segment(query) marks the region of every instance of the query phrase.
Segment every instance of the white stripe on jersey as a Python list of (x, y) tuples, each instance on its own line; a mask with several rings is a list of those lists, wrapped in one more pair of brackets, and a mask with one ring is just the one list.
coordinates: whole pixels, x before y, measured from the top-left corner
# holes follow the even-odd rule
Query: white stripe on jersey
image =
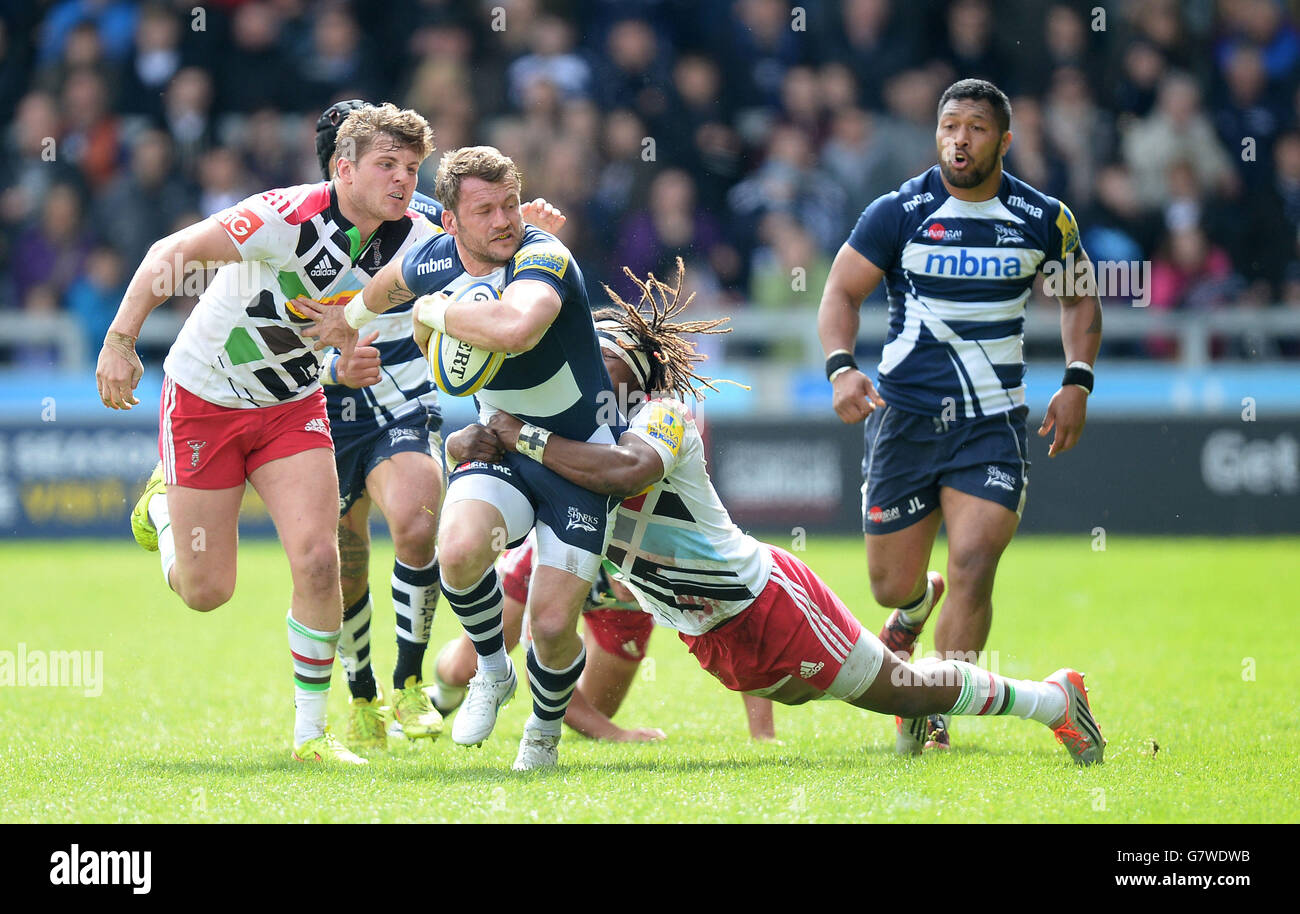
[(480, 401), (498, 410), (517, 415), (524, 415), (539, 418), (544, 418), (562, 413), (581, 400), (582, 394), (569, 364), (565, 362), (548, 380), (527, 389), (513, 390), (482, 389), (476, 395)]
[[(957, 245), (935, 245), (910, 241), (904, 246), (901, 256), (902, 269), (919, 276), (961, 279), (1004, 280), (1021, 280), (1034, 275), (1045, 256), (1042, 250), (1008, 247), (965, 247)], [(1002, 302), (987, 303), (966, 303), (971, 311), (985, 304), (1000, 307)]]
[(973, 202), (961, 200), (950, 195), (933, 213), (926, 217), (926, 221), (948, 218), (975, 218), (1010, 221), (1024, 225), (1024, 220), (1005, 206), (997, 196), (989, 200)]
[(1012, 320), (1023, 316), (1025, 305), (1032, 291), (1027, 290), (1017, 297), (1003, 302), (964, 302), (926, 297), (923, 301), (933, 315), (943, 320), (960, 320), (1001, 321)]
[(805, 590), (796, 582), (785, 576), (774, 562), (771, 576), (791, 597), (806, 618), (812, 631), (827, 649), (831, 656), (842, 662), (847, 656), (853, 645), (840, 629), (822, 611), (811, 599)]
[[(925, 301), (909, 294), (907, 301), (907, 314), (903, 334), (882, 349), (881, 371), (885, 372), (885, 357), (901, 359), (907, 354), (897, 355), (902, 346), (889, 351), (908, 331), (908, 325), (915, 320), (917, 329), (922, 322), (936, 340), (950, 346), (949, 359), (955, 353), (974, 386), (973, 390), (968, 389), (961, 372), (957, 372), (964, 401), (964, 417), (969, 418), (975, 417), (974, 402), (978, 402), (987, 410), (997, 399), (1006, 398), (1013, 408), (1024, 403), (1024, 384), (1012, 390), (1005, 389), (993, 366), (997, 364), (1016, 364), (1022, 359), (1023, 337), (1016, 335), (997, 340), (964, 340), (937, 317), (924, 316), (920, 313), (925, 307)], [(907, 351), (911, 349), (915, 336), (907, 342)]]

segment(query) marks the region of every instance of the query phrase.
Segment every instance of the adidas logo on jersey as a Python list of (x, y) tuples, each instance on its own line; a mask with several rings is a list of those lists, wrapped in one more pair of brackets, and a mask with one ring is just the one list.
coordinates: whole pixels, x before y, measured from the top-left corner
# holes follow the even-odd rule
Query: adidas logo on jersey
[(800, 665), (800, 677), (806, 680), (811, 678), (819, 673), (825, 666), (824, 662), (819, 661), (815, 663), (810, 661), (802, 661)]
[(315, 278), (319, 278), (333, 275), (337, 273), (338, 269), (336, 264), (326, 255), (322, 255), (321, 259), (310, 269), (309, 275)]
[(317, 417), (310, 420), (304, 427), (304, 431), (311, 432), (319, 432), (329, 434), (329, 428), (327, 422), (324, 418)]

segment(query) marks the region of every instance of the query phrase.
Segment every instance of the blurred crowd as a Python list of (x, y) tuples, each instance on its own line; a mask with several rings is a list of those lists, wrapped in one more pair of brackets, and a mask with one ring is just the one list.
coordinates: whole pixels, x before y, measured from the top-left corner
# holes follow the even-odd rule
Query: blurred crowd
[[(318, 112), (340, 97), (392, 101), (428, 116), (440, 150), (481, 142), (498, 146), (521, 164), (527, 198), (542, 195), (569, 213), (565, 239), (580, 261), (597, 303), (603, 281), (627, 293), (621, 267), (666, 274), (677, 256), (685, 258), (703, 309), (815, 307), (834, 254), (866, 204), (933, 164), (936, 99), (955, 78), (991, 78), (1012, 97), (1014, 138), (1006, 169), (1072, 206), (1093, 260), (1150, 261), (1152, 309), (1300, 306), (1300, 36), (1295, 7), (1275, 0), (1148, 0), (1104, 5), (1026, 0), (556, 0), (387, 0), (383, 3), (232, 0), (149, 2), (58, 0), (0, 4), (0, 159), (0, 308), (77, 315), (95, 351), (130, 276), (152, 241), (263, 189), (321, 180), (312, 145)], [(1148, 355), (1174, 355), (1175, 343), (1153, 340)], [(422, 172), (421, 188), (431, 190), (438, 151)]]

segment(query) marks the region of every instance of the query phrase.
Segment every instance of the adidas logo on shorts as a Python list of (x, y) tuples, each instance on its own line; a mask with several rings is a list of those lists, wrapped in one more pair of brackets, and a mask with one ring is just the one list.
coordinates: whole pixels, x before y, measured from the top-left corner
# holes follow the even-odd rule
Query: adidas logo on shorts
[(809, 679), (821, 671), (825, 666), (824, 662), (818, 662), (814, 663), (810, 661), (803, 661), (800, 665), (800, 676), (805, 679)]
[(329, 434), (329, 430), (328, 425), (325, 419), (318, 417), (312, 419), (304, 426), (304, 430), (308, 432), (319, 432)]

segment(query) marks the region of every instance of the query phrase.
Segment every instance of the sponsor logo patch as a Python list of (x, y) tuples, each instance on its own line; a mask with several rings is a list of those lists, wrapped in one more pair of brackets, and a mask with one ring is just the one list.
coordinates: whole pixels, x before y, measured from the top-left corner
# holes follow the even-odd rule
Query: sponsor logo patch
[(512, 470), (504, 465), (490, 463), (483, 461), (470, 461), (457, 465), (454, 472), (473, 469), (487, 469), (509, 476), (513, 475)]
[(923, 230), (928, 237), (934, 241), (960, 241), (962, 234), (961, 229), (946, 229), (942, 223), (934, 222), (927, 228)]
[(992, 465), (987, 465), (987, 476), (984, 486), (987, 487), (994, 486), (1003, 488), (1008, 491), (1015, 491), (1016, 478), (1010, 474)]
[(1078, 248), (1079, 244), (1079, 231), (1072, 213), (1065, 204), (1061, 202), (1060, 211), (1056, 220), (1056, 224), (1062, 235), (1062, 244), (1061, 257), (1065, 256)]
[(537, 269), (550, 273), (558, 278), (562, 278), (567, 268), (569, 257), (568, 253), (561, 247), (552, 245), (531, 246), (527, 249), (516, 254), (514, 258), (514, 270), (516, 274), (528, 269)]
[(903, 203), (902, 206), (905, 212), (911, 212), (923, 203), (933, 202), (935, 196), (930, 192), (923, 192), (925, 193), (915, 195), (909, 200)]
[(410, 428), (396, 428), (387, 430), (390, 437), (390, 446), (401, 440), (409, 439), (418, 440), (420, 436), (419, 430)]
[(1010, 206), (1021, 209), (1034, 218), (1042, 218), (1043, 211), (1041, 207), (1030, 204), (1022, 197), (1018, 195), (1013, 195), (1008, 198), (1007, 202)]
[(996, 235), (996, 245), (999, 246), (1006, 244), (1023, 244), (1025, 240), (1021, 230), (1012, 226), (999, 224), (995, 224), (994, 227)]
[(426, 261), (417, 265), (416, 270), (416, 275), (428, 275), (446, 269), (451, 269), (453, 264), (451, 257), (434, 260)]
[(878, 524), (898, 519), (901, 514), (901, 509), (897, 506), (882, 509), (880, 506), (873, 506), (868, 510), (867, 518), (870, 522)]
[(253, 234), (264, 225), (263, 220), (250, 210), (246, 208), (228, 210), (219, 216), (218, 220), (226, 229), (236, 243), (242, 245)]
[(824, 662), (819, 661), (814, 663), (810, 661), (802, 661), (800, 665), (800, 677), (806, 680), (811, 678), (821, 671), (825, 666)]
[(680, 418), (671, 411), (660, 404), (655, 404), (652, 408), (647, 427), (647, 433), (652, 437), (664, 443), (675, 457), (678, 453), (682, 444), (684, 424)]
[(599, 519), (594, 515), (583, 513), (574, 507), (570, 506), (567, 511), (568, 520), (566, 530), (580, 529), (586, 532), (595, 533), (598, 529)]
[(319, 278), (336, 275), (339, 267), (326, 255), (322, 255), (320, 259), (313, 265), (308, 274), (314, 278)]
[(317, 432), (329, 434), (329, 429), (327, 421), (323, 418), (317, 417), (308, 421), (304, 427), (304, 431), (311, 432)]

